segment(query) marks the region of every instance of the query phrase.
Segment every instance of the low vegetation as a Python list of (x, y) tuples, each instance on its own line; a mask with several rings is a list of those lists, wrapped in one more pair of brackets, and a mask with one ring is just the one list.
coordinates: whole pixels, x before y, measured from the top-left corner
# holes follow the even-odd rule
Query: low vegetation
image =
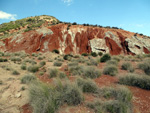
[(88, 93), (97, 93), (98, 89), (98, 87), (95, 82), (90, 79), (88, 79), (78, 78), (76, 82), (77, 82), (78, 87), (80, 87), (81, 88), (83, 92)]
[(83, 100), (83, 95), (81, 91), (76, 84), (73, 84), (69, 82), (65, 83), (67, 84), (62, 84), (62, 82), (58, 81), (54, 86), (42, 83), (36, 82), (30, 86), (29, 92), (30, 100), (30, 105), (32, 106), (33, 110), (34, 113), (52, 113), (56, 112), (59, 107), (65, 103), (69, 105), (76, 105), (80, 104)]
[(123, 70), (128, 70), (130, 72), (134, 72), (134, 69), (131, 63), (129, 62), (124, 62), (121, 67), (122, 67)]
[[(105, 101), (99, 100), (95, 100), (97, 101), (87, 103), (87, 106), (92, 109), (97, 113), (103, 113), (107, 112), (112, 113), (128, 113), (132, 112), (131, 104), (132, 94), (127, 88), (123, 87), (119, 88), (106, 88), (100, 89), (99, 97), (100, 96), (101, 96), (109, 100)], [(114, 98), (113, 100), (111, 99)]]
[(130, 72), (129, 74), (125, 76), (121, 76), (119, 79), (119, 83), (122, 84), (133, 86), (134, 86), (144, 89), (150, 90), (150, 77), (145, 75), (131, 74)]
[(108, 65), (110, 66), (106, 66), (103, 71), (103, 74), (108, 75), (115, 76), (118, 72), (118, 71), (117, 67), (113, 65)]
[(111, 56), (109, 54), (105, 54), (100, 58), (100, 62), (105, 62), (111, 59)]
[(34, 73), (38, 71), (39, 70), (39, 66), (35, 65), (30, 66), (28, 67), (28, 71)]
[(63, 62), (55, 61), (53, 65), (59, 67), (63, 64), (61, 63)]
[(141, 62), (138, 66), (140, 70), (141, 69), (146, 73), (144, 74), (150, 75), (150, 61), (146, 61), (142, 63)]
[(21, 79), (21, 83), (24, 84), (28, 84), (34, 81), (35, 79), (36, 81), (36, 77), (34, 75), (28, 74), (26, 75), (24, 75)]

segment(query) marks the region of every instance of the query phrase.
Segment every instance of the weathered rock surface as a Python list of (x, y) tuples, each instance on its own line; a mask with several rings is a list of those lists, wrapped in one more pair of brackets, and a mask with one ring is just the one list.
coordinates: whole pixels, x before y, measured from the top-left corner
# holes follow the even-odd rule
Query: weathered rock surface
[(0, 41), (0, 51), (9, 52), (16, 52), (22, 50), (23, 50), (28, 53), (37, 52), (44, 52), (51, 51), (55, 49), (59, 50), (61, 54), (67, 54), (71, 53), (75, 54), (90, 53), (91, 51), (95, 52), (99, 53), (97, 52), (109, 53), (113, 55), (124, 54), (133, 54), (131, 55), (138, 54), (145, 54), (150, 53), (150, 39), (146, 37), (143, 37), (139, 35), (138, 36), (134, 36), (135, 33), (134, 33), (119, 29), (109, 29), (105, 28), (93, 27), (78, 25), (73, 25), (69, 27), (69, 30), (67, 24), (59, 24), (48, 27), (43, 27), (36, 30), (34, 30), (22, 33), (15, 36), (10, 37), (4, 40)]

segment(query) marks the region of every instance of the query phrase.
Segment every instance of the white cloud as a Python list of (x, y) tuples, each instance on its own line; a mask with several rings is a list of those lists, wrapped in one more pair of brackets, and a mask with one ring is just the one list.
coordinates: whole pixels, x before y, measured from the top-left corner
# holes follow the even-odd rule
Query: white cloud
[(144, 27), (144, 24), (135, 24), (136, 27)]
[(7, 19), (12, 20), (16, 20), (16, 16), (18, 15), (14, 14), (11, 14), (1, 11), (0, 12), (0, 19)]
[(69, 6), (73, 3), (73, 0), (62, 0), (63, 2)]

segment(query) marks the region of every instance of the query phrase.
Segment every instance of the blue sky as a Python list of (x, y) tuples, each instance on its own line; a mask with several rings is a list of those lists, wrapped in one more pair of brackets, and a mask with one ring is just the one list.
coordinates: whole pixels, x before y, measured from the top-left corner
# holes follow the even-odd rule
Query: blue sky
[(122, 28), (128, 31), (142, 33), (146, 35), (150, 36), (150, 0), (0, 0), (0, 24), (6, 22), (12, 21), (16, 19), (19, 19), (31, 16), (46, 15), (51, 15), (62, 21), (71, 22), (76, 22), (80, 24), (87, 23), (92, 24), (96, 24), (104, 26), (112, 26)]

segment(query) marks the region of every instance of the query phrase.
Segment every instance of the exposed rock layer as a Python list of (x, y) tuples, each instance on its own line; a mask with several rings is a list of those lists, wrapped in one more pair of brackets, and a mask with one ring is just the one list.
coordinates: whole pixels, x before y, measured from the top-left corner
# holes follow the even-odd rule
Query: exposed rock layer
[(119, 29), (110, 29), (104, 28), (92, 27), (77, 25), (73, 25), (69, 27), (69, 30), (67, 24), (57, 24), (59, 25), (55, 25), (48, 27), (43, 27), (36, 30), (22, 33), (15, 36), (10, 37), (2, 41), (0, 41), (0, 49), (1, 51), (10, 52), (14, 52), (22, 50), (26, 51), (28, 53), (36, 52), (40, 51), (42, 52), (51, 51), (55, 49), (59, 50), (61, 54), (67, 54), (71, 53), (75, 54), (90, 53), (91, 51), (95, 52), (99, 53), (97, 52), (109, 53), (113, 55), (124, 54), (133, 54), (131, 55), (138, 54), (145, 54), (150, 53), (150, 39), (148, 38), (142, 37), (138, 35), (139, 36), (134, 36), (134, 33)]

